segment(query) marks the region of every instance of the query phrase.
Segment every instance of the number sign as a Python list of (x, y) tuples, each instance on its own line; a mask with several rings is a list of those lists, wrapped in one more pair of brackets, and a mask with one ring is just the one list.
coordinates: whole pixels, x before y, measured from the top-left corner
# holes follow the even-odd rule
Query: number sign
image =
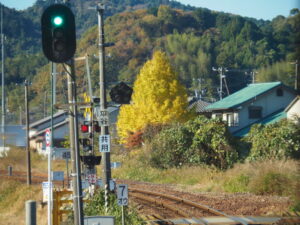
[(118, 184), (117, 189), (117, 197), (118, 205), (120, 206), (124, 206), (128, 205), (128, 185), (126, 184)]

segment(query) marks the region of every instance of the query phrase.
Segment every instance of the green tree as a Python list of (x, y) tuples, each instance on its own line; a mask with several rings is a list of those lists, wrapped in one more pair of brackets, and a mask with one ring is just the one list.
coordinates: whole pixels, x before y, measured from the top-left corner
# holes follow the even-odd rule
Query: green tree
[(135, 82), (133, 89), (132, 104), (128, 105), (122, 105), (118, 119), (117, 126), (119, 136), (124, 140), (131, 132), (135, 132), (144, 128), (149, 124), (164, 124), (173, 121), (184, 121), (188, 119), (187, 104), (187, 96), (186, 89), (179, 82), (175, 73), (171, 67), (170, 63), (165, 54), (165, 53), (158, 51), (154, 53), (154, 54), (152, 59), (146, 62)]

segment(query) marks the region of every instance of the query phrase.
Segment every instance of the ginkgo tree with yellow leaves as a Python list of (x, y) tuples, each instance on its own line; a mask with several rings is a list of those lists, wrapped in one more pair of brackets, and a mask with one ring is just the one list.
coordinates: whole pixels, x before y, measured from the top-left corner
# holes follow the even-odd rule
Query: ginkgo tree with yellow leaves
[(183, 122), (189, 119), (190, 115), (187, 109), (188, 101), (186, 88), (179, 82), (178, 77), (174, 70), (172, 68), (170, 62), (167, 57), (166, 54), (160, 51), (156, 51), (153, 55), (152, 59), (147, 61), (138, 75), (133, 87), (133, 92), (131, 104), (122, 106), (118, 118), (117, 125), (118, 135), (123, 141), (131, 134), (141, 130), (148, 125), (163, 124), (174, 122)]

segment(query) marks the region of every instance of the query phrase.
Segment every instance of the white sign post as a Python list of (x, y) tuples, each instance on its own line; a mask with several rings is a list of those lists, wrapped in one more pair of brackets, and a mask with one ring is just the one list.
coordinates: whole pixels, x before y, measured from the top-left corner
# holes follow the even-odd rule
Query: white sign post
[[(51, 130), (49, 129), (48, 128), (45, 132), (45, 139), (46, 147), (46, 151), (48, 154), (48, 183), (51, 184), (51, 153), (52, 155), (51, 148), (52, 145), (51, 140)], [(48, 185), (48, 225), (49, 225), (53, 224), (51, 223), (52, 205), (52, 189), (51, 185)]]
[(122, 225), (126, 225), (125, 224), (124, 209), (125, 208), (123, 207), (128, 205), (128, 185), (126, 184), (118, 184), (117, 189), (117, 201), (118, 205), (122, 207)]
[(52, 182), (50, 186), (49, 184), (46, 180), (46, 182), (42, 182), (43, 196), (43, 200), (41, 201), (46, 202), (48, 202), (49, 198), (49, 187), (53, 188), (53, 184)]

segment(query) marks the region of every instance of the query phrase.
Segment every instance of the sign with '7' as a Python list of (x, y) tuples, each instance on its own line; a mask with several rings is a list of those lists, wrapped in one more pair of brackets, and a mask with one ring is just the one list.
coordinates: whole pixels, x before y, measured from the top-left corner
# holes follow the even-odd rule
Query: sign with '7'
[(117, 198), (118, 204), (119, 206), (123, 206), (128, 205), (128, 185), (126, 184), (118, 184), (117, 189)]

